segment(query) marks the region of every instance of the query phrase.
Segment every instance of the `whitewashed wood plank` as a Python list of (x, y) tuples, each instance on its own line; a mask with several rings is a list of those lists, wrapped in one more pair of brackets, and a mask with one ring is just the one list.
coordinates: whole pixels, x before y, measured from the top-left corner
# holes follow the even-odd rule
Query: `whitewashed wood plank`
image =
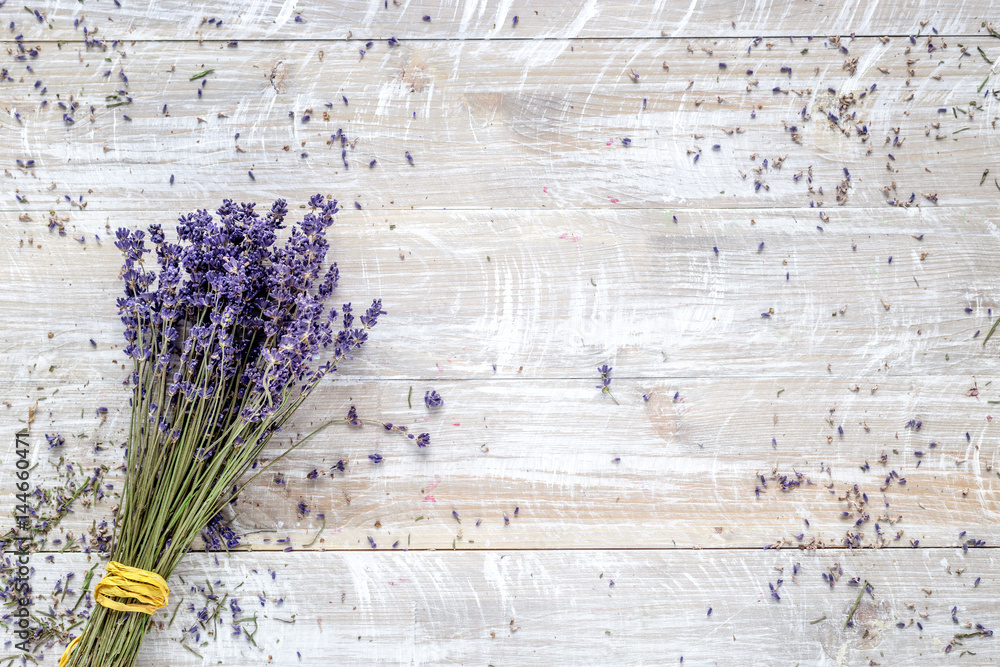
[[(54, 0), (34, 4), (45, 20), (40, 23), (20, 6), (8, 6), (0, 18), (16, 20), (18, 30), (49, 39), (82, 39), (81, 30), (72, 28), (77, 18), (83, 26), (98, 27), (98, 38), (175, 40), (273, 38), (308, 40), (344, 39), (351, 34), (358, 43), (370, 39), (474, 39), (507, 40), (533, 38), (598, 37), (657, 37), (791, 35), (902, 35), (938, 32), (945, 34), (984, 34), (983, 21), (991, 21), (990, 4), (982, 0), (956, 3), (943, 0), (901, 0), (891, 3), (867, 4), (845, 0), (821, 3), (790, 3), (774, 1), (735, 4), (721, 0), (692, 3), (683, 0), (649, 3), (596, 0), (544, 0), (524, 6), (494, 0), (443, 3), (429, 0), (410, 2), (371, 2), (358, 0), (301, 5), (267, 2), (245, 4), (231, 3), (210, 7), (170, 0), (152, 6), (123, 2), (121, 7)], [(208, 22), (209, 18), (222, 20), (222, 26)]]
[[(990, 550), (959, 550), (959, 529), (995, 544), (997, 452), (991, 434), (995, 354), (971, 338), (993, 320), (996, 266), (989, 150), (996, 112), (984, 57), (997, 51), (982, 29), (989, 7), (935, 3), (762, 5), (751, 10), (713, 3), (541, 4), (526, 10), (506, 4), (386, 7), (353, 3), (306, 8), (300, 24), (291, 5), (254, 5), (208, 32), (195, 8), (167, 3), (149, 10), (50, 3), (51, 29), (16, 7), (28, 41), (41, 40), (41, 55), (6, 83), (0, 152), (35, 165), (8, 164), (0, 206), (0, 383), (0, 431), (11, 434), (39, 397), (33, 443), (45, 432), (66, 432), (76, 461), (117, 463), (115, 448), (93, 454), (92, 445), (125, 439), (113, 300), (117, 259), (104, 225), (158, 221), (239, 192), (304, 199), (315, 187), (366, 208), (340, 217), (346, 299), (374, 293), (397, 305), (362, 358), (300, 414), (303, 427), (357, 403), (362, 412), (432, 430), (433, 447), (419, 452), (377, 430), (331, 430), (283, 463), (286, 485), (257, 484), (238, 505), (237, 530), (274, 529), (248, 538), (255, 550), (224, 561), (193, 553), (186, 577), (226, 574), (271, 590), (266, 568), (296, 572), (280, 613), (296, 614), (296, 625), (264, 621), (274, 640), (259, 652), (221, 640), (206, 647), (205, 662), (176, 646), (177, 628), (151, 636), (151, 664), (322, 664), (332, 654), (377, 663), (607, 664), (732, 663), (753, 655), (765, 663), (907, 664), (957, 659), (996, 662), (989, 639), (940, 655), (955, 628), (948, 612), (992, 626)], [(739, 551), (773, 542), (837, 544), (854, 519), (841, 519), (843, 491), (858, 483), (880, 513), (881, 451), (909, 483), (890, 483), (884, 495), (905, 534), (888, 545), (923, 547), (866, 553)], [(57, 110), (38, 112), (35, 83), (98, 108), (119, 85), (117, 65), (125, 65), (135, 103), (65, 127)], [(872, 129), (871, 148), (820, 124), (826, 86), (859, 92), (879, 87), (855, 108)], [(929, 56), (925, 40), (843, 40), (851, 53), (839, 53), (823, 40), (775, 38), (744, 56), (750, 34), (926, 34), (932, 27), (948, 35)], [(856, 594), (843, 580), (830, 593), (818, 573), (835, 561), (876, 586), (880, 607), (861, 607), (862, 629), (844, 632), (838, 619), (847, 615)], [(120, 42), (117, 52), (78, 54), (70, 22), (85, 9), (102, 38), (190, 40), (182, 44)], [(833, 495), (820, 485), (753, 495), (772, 468), (836, 482)], [(324, 140), (340, 125), (360, 140), (346, 175)], [(770, 567), (805, 562), (801, 586), (786, 579), (780, 603), (769, 598)], [(109, 510), (103, 502), (68, 518), (63, 527), (78, 537)], [(614, 364), (616, 405), (593, 388), (594, 366)], [(903, 604), (928, 596), (926, 632), (892, 627), (916, 614)], [(394, 49), (334, 40), (347, 32), (405, 40)], [(445, 409), (429, 414), (419, 403), (421, 384), (445, 394)], [(813, 117), (795, 145), (786, 129), (806, 100)], [(347, 474), (309, 481), (306, 472), (349, 458)], [(833, 200), (845, 167), (854, 175), (844, 211)], [(69, 218), (64, 239), (43, 230), (48, 212)], [(980, 97), (974, 120), (937, 114)], [(200, 102), (189, 73), (217, 67)], [(902, 212), (883, 205), (910, 192), (924, 208)], [(352, 101), (323, 122), (321, 104), (342, 94)], [(790, 177), (810, 164), (821, 197)], [(568, 40), (564, 37), (654, 37), (664, 31), (678, 40)], [(766, 189), (754, 195), (752, 171), (766, 157)], [(407, 213), (408, 208), (475, 207), (476, 211)], [(760, 78), (759, 91), (744, 91), (747, 66)], [(66, 193), (89, 201), (83, 214), (61, 199)], [(905, 148), (878, 145), (886, 133), (906, 138)], [(858, 76), (848, 77), (842, 61), (859, 56)], [(107, 423), (94, 416), (90, 403), (112, 408)], [(296, 119), (310, 106), (320, 110), (307, 125)], [(34, 480), (57, 483), (45, 463)], [(942, 205), (930, 209), (921, 193), (937, 193)], [(417, 385), (414, 408), (404, 407), (409, 385)], [(813, 92), (769, 93), (774, 84)], [(410, 552), (384, 554), (397, 538)], [(374, 450), (387, 456), (379, 467), (366, 460)], [(58, 554), (56, 568), (82, 559)], [(918, 60), (905, 86), (907, 58)], [(567, 548), (622, 551), (518, 551)], [(896, 180), (899, 194), (878, 190)]]
[[(374, 427), (355, 429), (335, 424), (292, 453), (244, 493), (237, 507), (234, 527), (254, 549), (359, 549), (372, 537), (383, 548), (444, 549), (735, 547), (843, 547), (845, 535), (861, 531), (863, 544), (896, 547), (961, 545), (960, 530), (993, 546), (1000, 538), (1000, 452), (995, 445), (996, 376), (977, 376), (980, 397), (969, 397), (972, 377), (885, 378), (854, 383), (841, 378), (618, 380), (611, 383), (619, 405), (596, 389), (592, 378), (565, 381), (337, 382), (319, 388), (274, 445), (283, 446), (355, 405), (361, 415), (432, 433), (431, 446), (419, 450), (409, 440)], [(45, 378), (42, 370), (36, 384), (8, 383), (11, 408), (0, 408), (3, 432), (13, 433), (39, 397), (32, 436), (33, 484), (57, 486), (50, 462), (59, 456), (88, 470), (102, 464), (112, 469), (121, 464), (120, 443), (127, 438), (127, 398), (116, 382), (92, 380), (88, 386)], [(108, 518), (112, 499), (65, 519), (62, 529), (90, 534), (93, 521)], [(444, 407), (430, 412), (420, 402), (424, 390), (434, 387), (444, 396)], [(864, 520), (844, 498), (855, 486), (865, 495)], [(44, 433), (63, 433), (68, 444), (52, 452), (45, 447)], [(803, 474), (799, 486), (783, 492), (775, 477), (797, 473)], [(13, 436), (2, 447), (4, 461), (13, 460)], [(117, 470), (106, 480), (119, 490), (123, 479)], [(95, 415), (98, 404), (110, 408), (106, 422)], [(379, 465), (367, 458), (376, 452), (385, 458)], [(893, 470), (905, 480), (885, 482)], [(302, 516), (297, 503), (304, 502), (310, 512)], [(342, 459), (346, 472), (331, 470)], [(413, 409), (406, 402), (412, 385)]]
[[(171, 580), (172, 598), (185, 592), (178, 576), (189, 582), (222, 581), (226, 591), (243, 582), (240, 605), (260, 617), (259, 650), (225, 632), (199, 649), (204, 662), (177, 645), (183, 627), (190, 627), (194, 614), (180, 612), (173, 627), (153, 630), (146, 639), (140, 664), (181, 666), (211, 664), (321, 665), (331, 661), (411, 665), (468, 664), (566, 665), (575, 664), (680, 664), (734, 664), (869, 665), (871, 659), (883, 667), (918, 664), (994, 664), (1000, 657), (994, 637), (961, 639), (948, 656), (943, 651), (956, 633), (974, 632), (976, 622), (991, 630), (998, 624), (995, 594), (997, 562), (992, 550), (921, 549), (895, 553), (871, 552), (857, 554), (689, 551), (624, 551), (468, 553), (397, 553), (298, 554), (291, 558), (259, 553), (213, 558), (190, 554)], [(51, 589), (53, 579), (74, 568), (79, 576), (91, 565), (78, 556), (58, 556), (55, 565), (39, 565), (35, 588)], [(872, 584), (874, 599), (864, 595), (853, 616), (854, 627), (843, 628), (860, 589), (847, 583), (852, 576)], [(821, 575), (832, 568), (839, 576), (832, 590)], [(60, 647), (52, 647), (42, 664), (55, 665)], [(772, 598), (768, 587), (780, 578), (779, 601)], [(269, 600), (262, 609), (255, 595), (262, 591)], [(267, 574), (268, 567), (278, 571), (274, 581)]]
[[(18, 64), (15, 81), (3, 83), (9, 102), (0, 133), (0, 149), (11, 155), (1, 206), (9, 211), (46, 210), (68, 195), (102, 211), (170, 209), (182, 201), (213, 201), (239, 193), (301, 199), (315, 189), (328, 190), (367, 209), (452, 208), (623, 208), (817, 206), (827, 213), (838, 206), (837, 188), (844, 184), (844, 206), (884, 206), (891, 200), (925, 206), (992, 205), (995, 194), (988, 148), (998, 110), (987, 63), (976, 51), (999, 56), (996, 38), (959, 40), (934, 38), (940, 48), (927, 54), (927, 41), (857, 39), (845, 55), (827, 41), (762, 43), (747, 56), (747, 40), (533, 42), (494, 43), (419, 42), (359, 61), (354, 45), (289, 42), (244, 43), (234, 50), (222, 44), (129, 43), (106, 64), (103, 52), (82, 53), (49, 45), (26, 71)], [(357, 144), (346, 150), (350, 169), (344, 169), (340, 148), (326, 144), (339, 127)], [(133, 104), (107, 109), (105, 96), (127, 88)], [(58, 105), (72, 94), (81, 106), (68, 126)], [(828, 115), (858, 114), (839, 130)], [(12, 159), (36, 160), (29, 174), (19, 170)], [(859, 58), (855, 76), (844, 70), (844, 61)], [(855, 100), (842, 112), (839, 96), (850, 93)], [(867, 126), (870, 138), (862, 143), (854, 126)], [(195, 82), (189, 77), (207, 68), (216, 72)]]
[[(833, 210), (828, 224), (809, 210), (751, 211), (748, 216), (724, 211), (625, 212), (466, 211), (390, 213), (345, 210), (334, 228), (332, 259), (338, 260), (343, 276), (336, 301), (361, 303), (380, 296), (387, 311), (365, 355), (343, 368), (344, 375), (386, 378), (592, 377), (598, 364), (610, 363), (624, 376), (670, 377), (773, 376), (838, 377), (851, 382), (896, 376), (996, 373), (999, 363), (994, 344), (980, 345), (996, 316), (1000, 250), (988, 208), (957, 211)], [(64, 237), (47, 230), (49, 215), (32, 214), (28, 222), (3, 214), (0, 306), (5, 316), (0, 377), (25, 380), (29, 371), (56, 366), (54, 376), (71, 383), (120, 377), (122, 333), (116, 314), (120, 254), (109, 240), (118, 224), (169, 223), (175, 212), (112, 215), (88, 210), (68, 213)]]

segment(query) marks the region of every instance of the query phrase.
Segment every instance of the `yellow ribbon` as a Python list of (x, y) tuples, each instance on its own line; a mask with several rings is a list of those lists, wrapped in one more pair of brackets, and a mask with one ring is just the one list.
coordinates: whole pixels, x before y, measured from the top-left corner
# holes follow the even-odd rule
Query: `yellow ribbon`
[[(96, 586), (94, 590), (94, 600), (105, 607), (119, 611), (131, 611), (152, 614), (157, 610), (167, 606), (169, 589), (165, 580), (158, 574), (138, 568), (123, 565), (115, 561), (109, 561), (105, 568), (107, 573)], [(108, 597), (129, 598), (139, 601), (132, 603), (124, 603), (113, 600)]]
[[(150, 614), (168, 605), (169, 588), (165, 580), (158, 574), (138, 568), (123, 565), (115, 561), (109, 561), (105, 568), (106, 574), (96, 586), (94, 590), (94, 599), (103, 606), (114, 610)], [(72, 650), (81, 639), (81, 634), (69, 643), (60, 660), (59, 667), (64, 667), (68, 664)], [(110, 599), (112, 597), (132, 599), (137, 602), (125, 603)]]
[(81, 639), (83, 635), (81, 634), (71, 641), (67, 647), (62, 655), (58, 664), (58, 667), (64, 667), (68, 664), (72, 650)]

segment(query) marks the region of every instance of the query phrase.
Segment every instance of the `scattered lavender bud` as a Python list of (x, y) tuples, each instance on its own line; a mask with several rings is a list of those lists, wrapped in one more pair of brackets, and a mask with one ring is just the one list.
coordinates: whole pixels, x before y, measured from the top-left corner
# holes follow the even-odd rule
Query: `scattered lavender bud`
[(427, 408), (433, 408), (441, 406), (443, 403), (443, 399), (436, 390), (430, 390), (425, 392), (424, 402)]

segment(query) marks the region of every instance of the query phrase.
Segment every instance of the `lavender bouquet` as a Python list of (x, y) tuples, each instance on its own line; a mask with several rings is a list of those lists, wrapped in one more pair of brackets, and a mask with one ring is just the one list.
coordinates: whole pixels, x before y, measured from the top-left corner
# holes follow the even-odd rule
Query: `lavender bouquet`
[[(111, 564), (95, 591), (96, 606), (83, 631), (68, 647), (60, 665), (132, 667), (154, 611), (168, 604), (166, 582), (194, 539), (246, 485), (238, 482), (253, 468), (258, 476), (283, 455), (333, 421), (358, 422), (353, 406), (348, 419), (332, 420), (284, 450), (266, 466), (255, 465), (264, 449), (328, 372), (362, 346), (383, 311), (377, 298), (356, 323), (349, 302), (339, 312), (325, 306), (340, 277), (336, 263), (323, 270), (329, 247), (325, 234), (337, 211), (337, 203), (317, 195), (309, 200), (309, 210), (280, 245), (277, 234), (284, 228), (288, 207), (279, 199), (263, 217), (252, 204), (224, 200), (215, 218), (203, 209), (179, 218), (176, 243), (168, 241), (160, 225), (150, 225), (148, 239), (155, 247), (156, 271), (148, 267), (145, 232), (118, 229), (116, 245), (123, 253), (125, 296), (117, 300), (134, 369), (125, 383), (131, 390), (131, 419), (127, 449), (126, 482), (116, 520)], [(406, 434), (422, 447), (430, 436)], [(386, 425), (388, 429), (406, 432), (405, 427)]]

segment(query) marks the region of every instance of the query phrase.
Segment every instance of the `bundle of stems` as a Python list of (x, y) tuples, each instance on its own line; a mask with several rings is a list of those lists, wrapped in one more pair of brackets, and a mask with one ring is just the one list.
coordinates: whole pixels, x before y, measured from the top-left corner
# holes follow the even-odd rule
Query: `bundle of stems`
[[(339, 274), (336, 263), (323, 270), (328, 248), (325, 234), (337, 210), (337, 202), (315, 195), (302, 221), (292, 226), (284, 245), (277, 242), (288, 208), (279, 199), (263, 217), (250, 204), (224, 200), (215, 218), (203, 209), (179, 218), (176, 243), (168, 241), (159, 225), (149, 226), (149, 239), (155, 247), (156, 268), (148, 267), (145, 232), (118, 229), (116, 245), (124, 254), (123, 278), (126, 296), (117, 300), (134, 369), (129, 379), (131, 411), (124, 490), (115, 521), (112, 560), (169, 578), (195, 538), (248, 483), (238, 484), (253, 469), (257, 476), (290, 450), (320, 430), (286, 447), (266, 466), (257, 465), (262, 452), (324, 377), (363, 344), (382, 311), (377, 298), (356, 326), (350, 303), (337, 311), (324, 305), (336, 286)], [(118, 611), (96, 604), (80, 639), (71, 649), (67, 664), (79, 667), (129, 667), (136, 664), (137, 654), (152, 618), (150, 614)], [(423, 433), (415, 442), (422, 447), (429, 438)]]

